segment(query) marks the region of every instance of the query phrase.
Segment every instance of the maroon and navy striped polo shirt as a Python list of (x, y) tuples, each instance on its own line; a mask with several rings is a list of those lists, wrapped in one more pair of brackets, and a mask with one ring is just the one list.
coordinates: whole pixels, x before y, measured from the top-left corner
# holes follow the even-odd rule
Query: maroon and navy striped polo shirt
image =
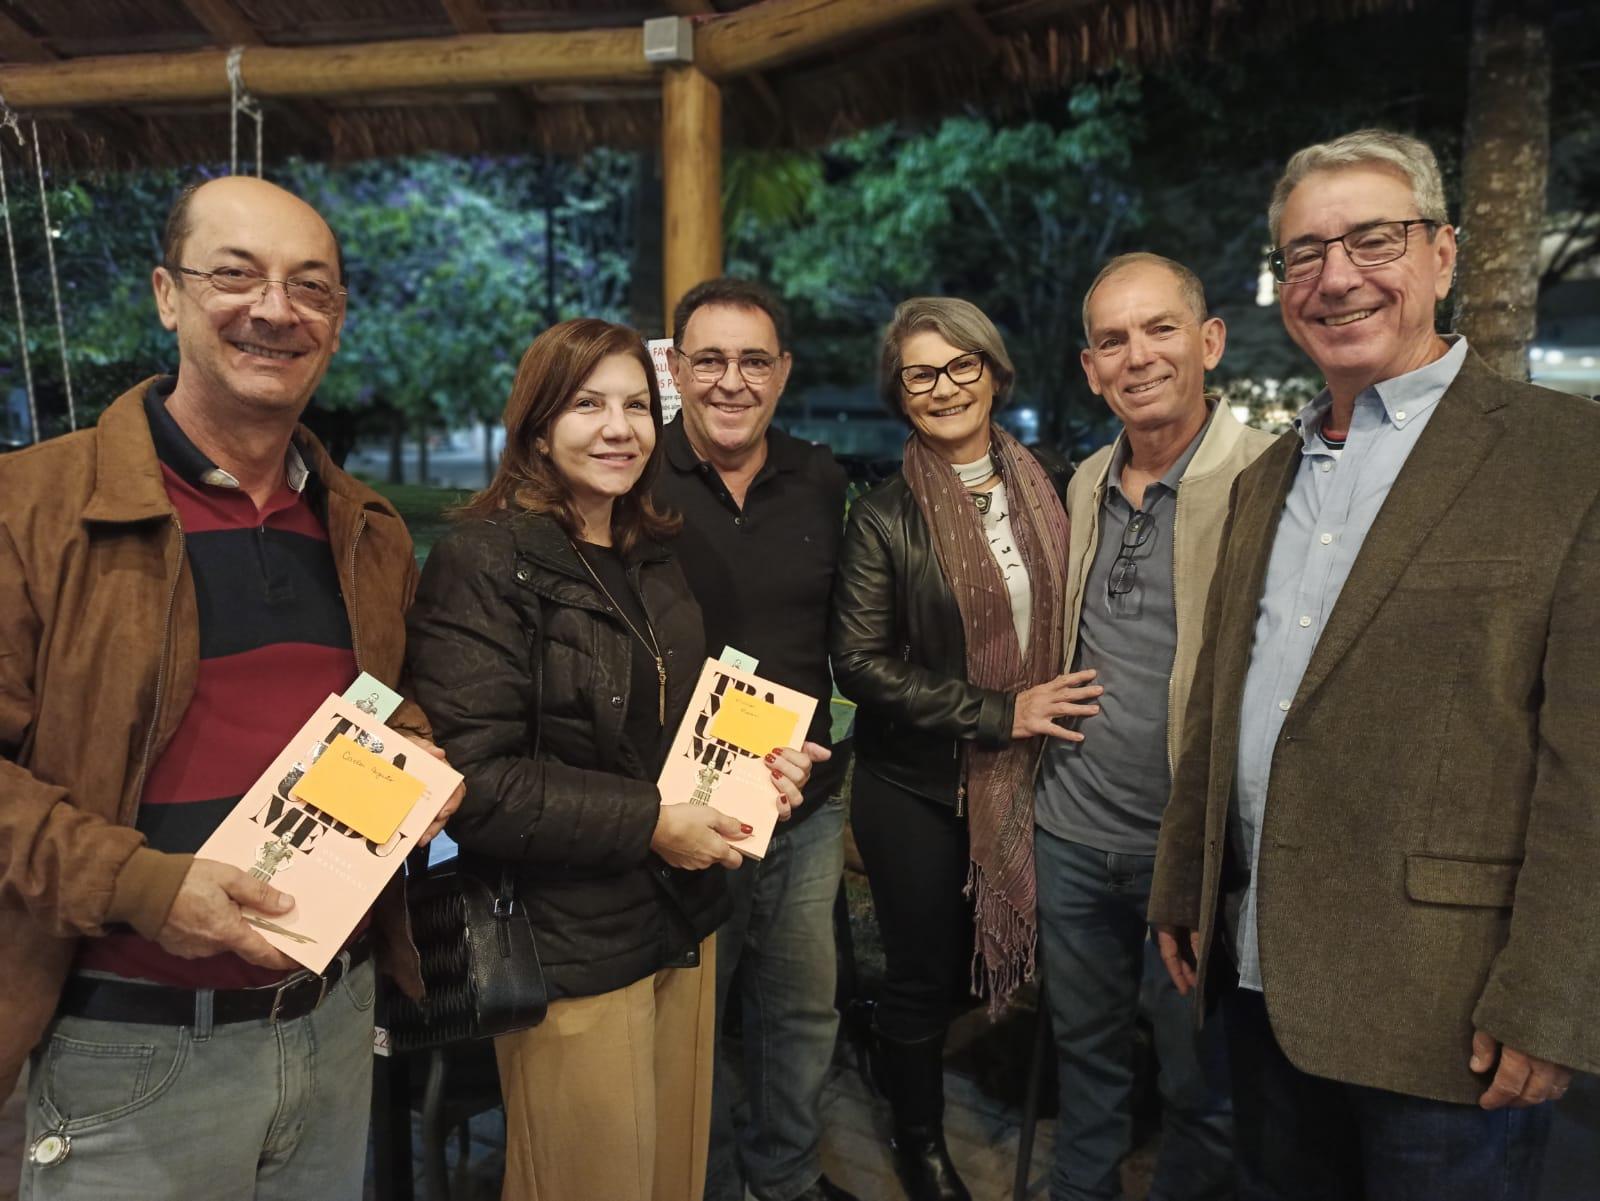
[[(285, 482), (262, 508), (193, 444), (164, 406), (175, 382), (168, 378), (149, 388), (146, 407), (167, 493), (181, 521), (198, 610), (200, 659), (194, 695), (170, 743), (149, 770), (135, 823), (153, 849), (181, 854), (196, 851), (327, 695), (345, 691), (357, 674), (348, 619), (327, 534), (325, 493), (291, 445)], [(190, 988), (242, 988), (271, 983), (285, 974), (257, 967), (230, 953), (201, 959), (181, 959), (133, 932), (122, 932), (83, 941), (77, 967)]]

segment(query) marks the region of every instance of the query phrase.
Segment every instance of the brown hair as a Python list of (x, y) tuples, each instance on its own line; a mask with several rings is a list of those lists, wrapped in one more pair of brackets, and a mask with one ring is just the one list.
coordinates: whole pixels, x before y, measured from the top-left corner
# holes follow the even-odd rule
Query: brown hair
[(658, 510), (648, 495), (660, 468), (663, 417), (658, 384), (651, 356), (635, 330), (594, 318), (578, 318), (554, 325), (535, 338), (521, 359), (503, 417), (507, 440), (495, 475), (488, 486), (452, 512), (452, 516), (485, 518), (520, 511), (550, 515), (571, 537), (579, 537), (582, 527), (570, 486), (536, 446), (602, 360), (614, 354), (626, 354), (640, 363), (649, 387), (651, 418), (658, 437), (638, 482), (613, 506), (612, 543), (625, 554), (643, 537), (658, 540), (674, 535), (681, 526), (681, 518)]

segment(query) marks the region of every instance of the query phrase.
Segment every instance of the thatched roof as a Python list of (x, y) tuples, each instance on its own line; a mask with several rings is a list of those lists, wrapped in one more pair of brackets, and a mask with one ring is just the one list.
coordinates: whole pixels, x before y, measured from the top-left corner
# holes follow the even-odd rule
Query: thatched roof
[[(904, 17), (846, 31), (820, 48), (783, 51), (781, 33), (770, 38), (766, 60), (722, 54), (722, 81), (726, 140), (733, 145), (811, 145), (890, 118), (929, 116), (979, 100), (1025, 106), (1030, 98), (1120, 62), (1146, 66), (1185, 52), (1215, 53), (1303, 26), (1402, 5), (1408, 0), (670, 0), (141, 0), (0, 0), (0, 96), (38, 121), (48, 161), (62, 165), (126, 166), (227, 160), (229, 103), (216, 87), (220, 47), (245, 46), (244, 80), (250, 87), (253, 51), (353, 47), (349, 66), (381, 45), (436, 40), (441, 56), (508, 43), (517, 35), (607, 31), (613, 49), (653, 16), (695, 14), (696, 42), (721, 28), (724, 46), (746, 38), (753, 21), (833, 22), (843, 10), (898, 9)], [(348, 93), (344, 86), (262, 91), (270, 159), (292, 154), (335, 160), (432, 150), (469, 154), (521, 150), (580, 152), (597, 144), (628, 148), (655, 144), (661, 115), (659, 69), (629, 62), (626, 71), (544, 73), (537, 81)], [(121, 99), (100, 105), (84, 93), (25, 109), (39, 79), (61, 80), (105, 64), (143, 70), (210, 72), (212, 95), (175, 102)], [(280, 81), (293, 62), (279, 55)]]

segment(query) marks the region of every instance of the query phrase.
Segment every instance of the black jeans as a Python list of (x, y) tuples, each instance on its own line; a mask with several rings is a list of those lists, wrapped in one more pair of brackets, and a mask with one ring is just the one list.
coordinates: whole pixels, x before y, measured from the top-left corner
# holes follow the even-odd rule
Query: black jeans
[(927, 800), (872, 775), (869, 764), (858, 761), (852, 791), (852, 830), (867, 873), (886, 958), (886, 981), (876, 1012), (877, 1029), (888, 1038), (909, 1042), (942, 1033), (954, 1016), (971, 1003), (971, 968), (974, 942), (972, 902), (964, 895), (970, 861), (967, 822), (948, 807)]

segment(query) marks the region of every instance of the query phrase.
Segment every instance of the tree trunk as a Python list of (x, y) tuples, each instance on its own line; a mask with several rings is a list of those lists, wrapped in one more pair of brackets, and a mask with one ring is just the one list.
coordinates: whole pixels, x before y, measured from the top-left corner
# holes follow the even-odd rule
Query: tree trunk
[(1476, 0), (1462, 169), (1462, 247), (1456, 292), (1455, 326), (1492, 367), (1511, 378), (1527, 379), (1527, 351), (1536, 331), (1540, 240), (1543, 228), (1549, 156), (1549, 104), (1551, 81), (1548, 8), (1542, 0)]
[(483, 459), (485, 486), (494, 478), (498, 464), (498, 458), (494, 449), (494, 435), (498, 424), (493, 420), (485, 417), (482, 421), (483, 433)]
[(417, 429), (418, 456), (417, 483), (426, 486), (429, 482), (429, 425), (425, 422), (419, 422)]
[(397, 409), (391, 411), (387, 478), (387, 482), (392, 485), (402, 485), (404, 481), (404, 440), (406, 429), (406, 422), (403, 414)]

